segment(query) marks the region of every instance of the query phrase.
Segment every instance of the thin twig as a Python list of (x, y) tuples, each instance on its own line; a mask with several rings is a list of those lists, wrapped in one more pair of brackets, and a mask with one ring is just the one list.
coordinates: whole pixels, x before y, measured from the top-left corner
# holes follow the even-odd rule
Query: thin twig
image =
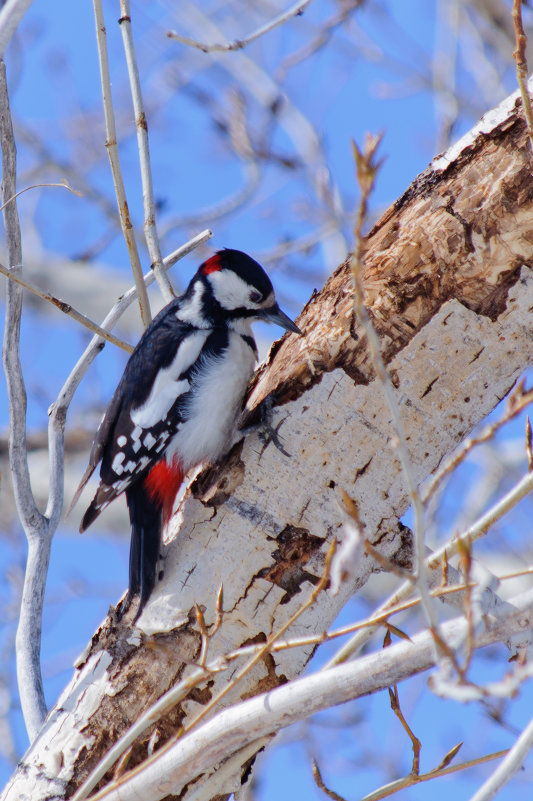
[(300, 16), (312, 0), (301, 0), (282, 13), (269, 22), (261, 26), (252, 33), (245, 37), (231, 42), (208, 44), (202, 43), (188, 37), (183, 36), (174, 31), (169, 31), (167, 34), (168, 38), (178, 41), (186, 45), (200, 50), (205, 53), (234, 51), (242, 49), (252, 42), (284, 23), (294, 16)]
[(5, 205), (11, 202), (24, 193), (32, 189), (37, 188), (53, 187), (64, 188), (79, 197), (83, 197), (83, 193), (74, 189), (64, 182), (52, 182), (50, 183), (39, 183), (28, 186), (18, 191), (0, 207), (0, 211), (2, 211)]
[(531, 423), (530, 422), (529, 415), (526, 420), (525, 442), (527, 458), (528, 465), (528, 469), (530, 472), (533, 471), (533, 444), (532, 439), (533, 439)]
[(340, 795), (326, 786), (323, 779), (317, 762), (314, 757), (312, 760), (312, 772), (313, 778), (318, 787), (330, 798), (334, 801), (347, 801), (344, 797)]
[(144, 231), (152, 268), (156, 276), (157, 283), (166, 303), (170, 302), (175, 295), (170, 282), (163, 267), (160, 245), (156, 227), (155, 214), (155, 204), (150, 159), (147, 118), (145, 114), (140, 80), (132, 33), (130, 0), (120, 0), (120, 10), (121, 16), (119, 20), (123, 40), (136, 123), (137, 139), (143, 191), (144, 221)]
[[(25, 722), (30, 742), (36, 737), (47, 711), (44, 696), (40, 663), (40, 654), (43, 599), (50, 553), (52, 531), (46, 519), (38, 510), (31, 488), (26, 449), (26, 394), (19, 354), (22, 288), (10, 281), (7, 286), (3, 356), (10, 410), (9, 441), (9, 454), (16, 505), (28, 542), (28, 552), (16, 639), (17, 675), (20, 698)], [(0, 61), (0, 135), (2, 151), (2, 191), (3, 213), (9, 264), (16, 265), (12, 269), (19, 272), (22, 261), (21, 235), (16, 201), (9, 202), (16, 193), (16, 151), (10, 109), (5, 64)]]
[(526, 121), (531, 149), (533, 150), (533, 113), (528, 88), (528, 69), (526, 53), (527, 37), (524, 31), (522, 19), (522, 0), (513, 0), (512, 15), (515, 33), (515, 40), (516, 48), (513, 54), (516, 64), (516, 70), (517, 80), (522, 100), (522, 104)]
[(138, 295), (141, 319), (146, 328), (151, 319), (150, 307), (145, 284), (143, 280), (140, 260), (128, 206), (118, 152), (114, 112), (112, 101), (108, 58), (106, 33), (101, 0), (93, 0), (96, 29), (106, 130), (106, 144), (112, 172), (121, 224), (127, 247)]
[(467, 586), (464, 596), (465, 617), (468, 625), (468, 633), (466, 641), (466, 654), (463, 668), (459, 672), (461, 680), (466, 681), (466, 676), (474, 651), (474, 641), (475, 627), (473, 601), (472, 572), (472, 550), (470, 544), (459, 543), (458, 547), (459, 557), (459, 565), (465, 578), (465, 583)]
[(130, 353), (133, 351), (133, 347), (124, 341), (100, 326), (82, 313), (78, 311), (69, 304), (29, 283), (24, 280), (0, 263), (0, 273), (4, 275), (10, 279), (42, 299), (49, 302), (65, 314), (80, 323), (85, 327), (104, 339)]
[(403, 789), (437, 778), (448, 775), (498, 759), (508, 753), (507, 749), (497, 752), (443, 768), (438, 768), (423, 774), (415, 775), (411, 773), (380, 788), (364, 796), (360, 801), (379, 801), (396, 793)]
[(366, 335), (370, 354), (377, 378), (382, 388), (392, 420), (393, 433), (396, 439), (395, 444), (402, 468), (414, 514), (414, 531), (416, 562), (415, 577), (416, 586), (420, 593), (422, 606), (429, 625), (436, 636), (436, 645), (439, 640), (438, 633), (438, 621), (428, 589), (424, 534), (423, 505), (414, 476), (411, 460), (408, 452), (403, 422), (392, 383), (382, 356), (380, 342), (365, 304), (362, 277), (363, 266), (366, 243), (363, 236), (362, 228), (367, 215), (367, 206), (381, 162), (374, 160), (382, 137), (368, 135), (364, 150), (360, 152), (354, 141), (353, 146), (361, 195), (358, 207), (355, 229), (356, 249), (350, 260), (354, 298), (354, 310), (358, 321)]
[(0, 58), (2, 58), (8, 45), (22, 18), (34, 0), (6, 0), (1, 9), (0, 14)]
[(401, 709), (397, 685), (396, 684), (388, 688), (391, 708), (394, 713), (398, 718), (401, 724), (411, 741), (413, 756), (411, 774), (418, 777), (420, 773), (420, 754), (422, 745), (420, 740), (416, 736), (409, 725)]

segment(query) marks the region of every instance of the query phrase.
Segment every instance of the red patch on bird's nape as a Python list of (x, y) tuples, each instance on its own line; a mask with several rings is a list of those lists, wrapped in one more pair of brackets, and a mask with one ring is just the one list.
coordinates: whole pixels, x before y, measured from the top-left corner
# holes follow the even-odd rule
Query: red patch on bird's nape
[(201, 272), (203, 275), (207, 275), (211, 273), (220, 271), (222, 268), (222, 262), (220, 254), (217, 253), (211, 257), (203, 264), (201, 268)]
[(170, 465), (164, 458), (153, 467), (144, 480), (144, 484), (151, 499), (161, 505), (163, 512), (163, 518), (165, 525), (171, 517), (175, 498), (183, 480), (184, 472), (180, 462), (175, 458)]

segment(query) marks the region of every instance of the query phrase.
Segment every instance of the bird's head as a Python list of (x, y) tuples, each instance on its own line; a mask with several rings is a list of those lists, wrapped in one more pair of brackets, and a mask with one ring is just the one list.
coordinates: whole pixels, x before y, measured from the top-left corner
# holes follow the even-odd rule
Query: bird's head
[(271, 281), (259, 263), (243, 252), (231, 249), (225, 249), (218, 252), (203, 263), (192, 280), (187, 293), (201, 301), (203, 314), (216, 323), (220, 321), (230, 325), (242, 321), (262, 320), (277, 324), (289, 331), (301, 334), (300, 328), (279, 308)]

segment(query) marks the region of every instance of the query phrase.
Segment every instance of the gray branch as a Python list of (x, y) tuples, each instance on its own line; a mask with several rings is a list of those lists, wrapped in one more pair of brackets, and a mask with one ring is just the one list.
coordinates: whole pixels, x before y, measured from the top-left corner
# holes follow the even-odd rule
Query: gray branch
[[(42, 609), (51, 542), (51, 530), (46, 519), (37, 509), (31, 488), (26, 449), (26, 393), (19, 356), (20, 324), (22, 305), (22, 287), (9, 280), (6, 293), (6, 313), (3, 356), (10, 410), (9, 441), (9, 454), (13, 477), (13, 485), (18, 512), (28, 540), (28, 555), (16, 641), (17, 675), (22, 708), (29, 737), (33, 739), (42, 725), (46, 712), (40, 665), (40, 649), (42, 618)], [(5, 65), (3, 60), (0, 64), (0, 132), (3, 176), (1, 190), (3, 204), (16, 194), (16, 150), (9, 104)], [(13, 272), (21, 272), (22, 254), (20, 228), (16, 200), (6, 203), (3, 211), (9, 266)]]

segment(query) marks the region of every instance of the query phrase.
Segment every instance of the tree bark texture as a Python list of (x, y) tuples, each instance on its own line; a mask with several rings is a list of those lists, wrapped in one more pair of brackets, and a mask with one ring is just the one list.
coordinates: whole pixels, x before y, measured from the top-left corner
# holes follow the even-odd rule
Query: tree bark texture
[[(304, 337), (289, 336), (275, 345), (257, 376), (246, 407), (249, 421), (257, 418), (257, 405), (267, 397), (274, 401), (273, 419), (290, 458), (252, 433), (234, 446), (224, 463), (203, 472), (193, 483), (168, 531), (163, 576), (136, 628), (127, 616), (119, 623), (111, 612), (76, 665), (76, 672), (1, 798), (16, 800), (70, 797), (112, 743), (150, 704), (188, 672), (200, 653), (201, 639), (193, 610), (198, 603), (208, 625), (214, 624), (218, 586), (223, 585), (224, 622), (209, 643), (208, 660), (247, 643), (262, 642), (302, 605), (323, 573), (325, 555), (342, 522), (337, 499), (341, 487), (357, 502), (365, 534), (386, 557), (404, 567), (412, 565), (411, 533), (399, 522), (409, 503), (394, 446), (389, 413), (369, 358), (365, 338), (354, 319), (350, 269), (347, 260), (308, 302), (298, 321)], [(376, 224), (369, 235), (364, 270), (365, 298), (396, 388), (416, 480), (422, 482), (508, 391), (533, 356), (531, 313), (533, 306), (533, 163), (519, 101), (514, 95), (491, 113), (444, 156), (438, 157)], [(266, 656), (222, 701), (221, 707), (271, 689), (301, 674), (314, 648), (308, 646)], [(289, 630), (289, 637), (321, 632), (330, 625), (343, 605), (380, 566), (365, 554), (358, 569), (335, 598), (325, 591)], [(236, 662), (229, 671), (214, 675), (158, 723), (158, 748), (219, 691), (243, 662)], [(145, 758), (151, 729), (134, 745), (128, 768)], [(238, 772), (216, 790), (226, 794), (240, 786)]]

